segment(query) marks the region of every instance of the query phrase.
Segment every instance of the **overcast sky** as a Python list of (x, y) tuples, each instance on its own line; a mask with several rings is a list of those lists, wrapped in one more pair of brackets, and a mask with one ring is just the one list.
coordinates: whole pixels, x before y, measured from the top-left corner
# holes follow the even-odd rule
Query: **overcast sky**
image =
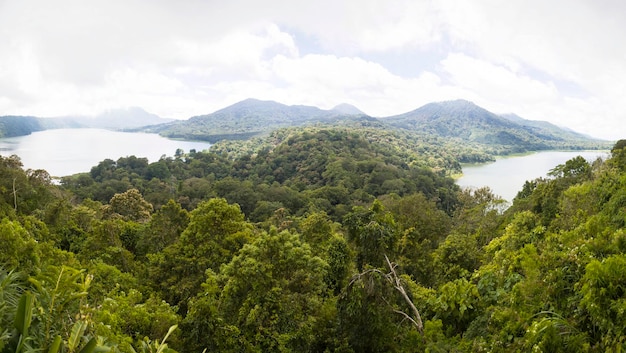
[(0, 0), (0, 115), (56, 116), (98, 113), (108, 109), (138, 106), (163, 117), (182, 119), (214, 111), (247, 98), (273, 100), (287, 104), (306, 104), (328, 109), (340, 103), (351, 103), (370, 115), (379, 117), (403, 113), (434, 101), (464, 98), (496, 113), (515, 113), (527, 119), (544, 120), (601, 138), (612, 139), (626, 138), (626, 1), (618, 0), (323, 0), (308, 1), (286, 0), (150, 0), (56, 1)]

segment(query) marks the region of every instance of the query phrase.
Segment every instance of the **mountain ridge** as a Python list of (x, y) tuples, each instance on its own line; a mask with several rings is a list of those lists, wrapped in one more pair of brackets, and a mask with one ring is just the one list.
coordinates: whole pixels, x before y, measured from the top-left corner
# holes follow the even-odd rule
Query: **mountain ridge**
[(179, 121), (165, 125), (151, 127), (148, 132), (155, 132), (169, 138), (183, 138), (208, 141), (214, 143), (223, 139), (229, 140), (246, 139), (265, 134), (280, 128), (310, 125), (347, 126), (358, 128), (399, 129), (414, 134), (431, 135), (464, 143), (470, 143), (482, 146), (491, 154), (505, 154), (552, 149), (594, 149), (602, 140), (561, 128), (547, 122), (533, 121), (499, 115), (466, 100), (455, 100), (429, 103), (411, 111), (394, 116), (374, 118), (362, 113), (358, 108), (346, 104), (342, 104), (330, 110), (324, 110), (316, 107), (303, 105), (287, 105), (273, 101), (264, 101), (250, 98), (223, 108), (212, 113), (193, 117), (186, 121)]
[(453, 100), (455, 101), (433, 102), (406, 113), (381, 119), (396, 127), (420, 133), (433, 134), (448, 138), (454, 138), (467, 142), (478, 143), (484, 145), (501, 145), (506, 153), (510, 153), (552, 149), (578, 149), (593, 141), (602, 141), (570, 130), (566, 130), (555, 125), (544, 121), (533, 121), (510, 115), (502, 116), (489, 111), (469, 101), (463, 100)]
[(202, 140), (214, 143), (222, 139), (247, 139), (276, 129), (294, 126), (336, 121), (338, 117), (348, 118), (362, 116), (354, 114), (348, 114), (334, 110), (325, 110), (314, 106), (300, 105), (287, 105), (269, 100), (260, 100), (252, 98), (238, 102), (209, 114), (194, 116), (188, 119), (161, 126), (152, 126), (146, 131), (158, 133), (168, 138), (185, 138), (195, 140)]
[[(362, 129), (396, 130), (419, 136), (432, 136), (449, 140), (461, 144), (472, 144), (480, 147), (490, 154), (496, 155), (552, 149), (590, 149), (605, 148), (608, 142), (542, 121), (527, 120), (512, 114), (499, 115), (464, 99), (429, 103), (405, 113), (387, 117), (371, 117), (355, 107), (345, 103), (328, 110), (306, 105), (287, 105), (274, 101), (249, 98), (207, 114), (194, 116), (186, 120), (171, 120), (163, 122), (164, 119), (140, 109), (133, 110), (106, 112), (90, 121), (67, 118), (54, 120), (31, 117), (26, 129), (11, 129), (19, 133), (63, 127), (78, 127), (121, 128), (111, 122), (124, 120), (135, 117), (135, 126), (124, 130), (156, 133), (169, 138), (207, 141), (213, 143), (223, 140), (244, 140), (263, 135), (278, 129), (311, 125)], [(109, 125), (103, 124), (107, 120)]]
[(147, 126), (165, 124), (175, 120), (171, 119), (162, 118), (155, 114), (150, 113), (139, 107), (124, 108), (108, 110), (95, 116), (70, 116), (45, 118), (32, 116), (18, 116), (14, 115), (0, 116), (0, 137), (14, 137), (28, 135), (34, 132), (52, 129), (69, 128), (96, 128), (114, 130), (120, 130), (135, 129)]

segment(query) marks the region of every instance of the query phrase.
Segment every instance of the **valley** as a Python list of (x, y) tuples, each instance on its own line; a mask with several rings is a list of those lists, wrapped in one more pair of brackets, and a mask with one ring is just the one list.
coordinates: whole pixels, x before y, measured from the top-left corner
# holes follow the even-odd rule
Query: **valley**
[[(140, 128), (166, 135), (193, 127), (191, 136), (204, 142), (224, 135), (207, 149), (179, 148), (156, 159), (137, 154), (102, 159), (86, 170), (54, 179), (47, 170), (26, 168), (17, 155), (0, 156), (0, 284), (1, 329), (19, 321), (29, 324), (0, 338), (4, 347), (17, 348), (20, 338), (45, 349), (66, 342), (100, 351), (136, 352), (141, 347), (164, 347), (173, 352), (219, 351), (224, 352), (292, 351), (321, 352), (525, 351), (533, 347), (588, 347), (591, 353), (620, 347), (623, 322), (618, 314), (623, 279), (618, 275), (625, 264), (623, 243), (626, 141), (606, 142), (541, 123), (511, 121), (463, 101), (437, 103), (400, 116), (381, 119), (365, 116), (346, 106), (336, 113), (305, 107), (263, 103), (265, 111), (255, 112), (246, 100), (247, 108), (233, 107), (211, 117)], [(575, 150), (611, 148), (608, 158), (590, 161), (576, 154), (550, 168), (548, 174), (525, 181), (512, 201), (504, 199), (487, 187), (461, 188), (452, 177), (462, 172), (462, 162), (486, 162), (514, 152), (547, 151), (567, 147)], [(143, 145), (148, 151), (168, 140), (155, 134), (82, 129), (44, 130), (23, 137), (91, 131), (98, 135), (129, 136), (128, 144)], [(94, 135), (75, 146), (93, 154), (98, 147)], [(9, 131), (43, 128), (29, 117)], [(257, 124), (264, 129), (238, 127), (236, 119)], [(516, 163), (505, 168), (514, 173), (524, 165)]]

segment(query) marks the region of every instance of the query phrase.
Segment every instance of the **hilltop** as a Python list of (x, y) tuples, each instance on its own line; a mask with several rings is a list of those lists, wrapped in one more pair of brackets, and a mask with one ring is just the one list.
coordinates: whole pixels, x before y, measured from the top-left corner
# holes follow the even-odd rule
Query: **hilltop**
[(552, 149), (574, 149), (595, 148), (606, 145), (601, 141), (573, 131), (561, 128), (547, 122), (526, 120), (518, 116), (508, 115), (504, 116), (493, 113), (471, 102), (464, 100), (456, 100), (427, 104), (415, 110), (399, 115), (389, 117), (382, 119), (393, 126), (411, 131), (480, 144), (488, 148), (492, 153), (501, 154)]
[(341, 105), (331, 110), (324, 110), (316, 107), (303, 105), (286, 105), (272, 101), (265, 101), (254, 99), (247, 99), (210, 114), (192, 117), (185, 121), (179, 121), (159, 126), (149, 127), (148, 132), (156, 132), (166, 137), (216, 142), (225, 139), (245, 139), (263, 134), (279, 128), (309, 124), (327, 121), (342, 116), (350, 116), (355, 111), (361, 112), (356, 108), (346, 105)]
[(158, 133), (166, 137), (208, 141), (214, 143), (221, 140), (244, 140), (263, 135), (280, 128), (311, 125), (331, 127), (336, 126), (363, 127), (393, 131), (401, 131), (419, 136), (421, 139), (435, 137), (444, 139), (448, 141), (476, 146), (491, 154), (497, 155), (549, 149), (587, 149), (608, 148), (609, 143), (544, 122), (526, 120), (519, 117), (513, 118), (496, 114), (465, 100), (430, 103), (412, 111), (395, 116), (376, 118), (368, 116), (356, 107), (346, 104), (342, 104), (330, 110), (324, 110), (316, 107), (299, 105), (289, 106), (277, 102), (248, 99), (212, 113), (193, 117), (186, 121), (178, 121), (151, 127), (146, 131)]
[(430, 103), (404, 114), (377, 118), (369, 116), (350, 104), (341, 104), (329, 110), (303, 105), (287, 105), (272, 101), (248, 99), (211, 113), (192, 117), (187, 120), (169, 120), (136, 108), (108, 111), (92, 118), (74, 117), (47, 119), (32, 117), (0, 117), (0, 136), (19, 136), (46, 129), (87, 127), (139, 131), (154, 133), (170, 138), (206, 141), (213, 143), (226, 140), (245, 140), (268, 135), (272, 132), (283, 128), (313, 126), (328, 128), (342, 128), (376, 130), (378, 134), (391, 132), (419, 145), (436, 144), (440, 146), (458, 146), (454, 154), (459, 162), (480, 162), (492, 159), (496, 155), (555, 149), (610, 149), (610, 143), (542, 121), (527, 120), (515, 115), (498, 115), (468, 101), (460, 100)]

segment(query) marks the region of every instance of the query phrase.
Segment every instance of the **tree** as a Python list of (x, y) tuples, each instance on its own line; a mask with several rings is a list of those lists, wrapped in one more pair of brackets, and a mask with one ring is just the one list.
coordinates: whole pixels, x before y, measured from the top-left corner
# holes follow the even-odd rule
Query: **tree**
[(398, 242), (398, 261), (404, 272), (412, 276), (415, 281), (424, 285), (430, 285), (434, 283), (432, 253), (446, 236), (451, 227), (451, 218), (443, 211), (438, 209), (435, 202), (427, 199), (421, 192), (403, 197), (387, 197), (382, 199), (383, 204), (393, 215), (397, 225), (400, 238)]
[(36, 241), (18, 221), (11, 221), (7, 218), (3, 218), (0, 222), (0, 264), (12, 269), (16, 268), (34, 272), (39, 268), (41, 262), (39, 248)]
[(623, 274), (626, 269), (626, 256), (621, 254), (606, 258), (602, 261), (593, 260), (587, 265), (585, 274), (581, 281), (582, 285), (581, 293), (582, 295), (581, 306), (589, 317), (593, 332), (601, 336), (596, 338), (601, 347), (608, 351), (618, 351), (624, 347), (624, 339), (623, 334), (626, 329), (626, 315), (625, 310), (626, 302), (624, 298), (626, 283)]
[(138, 253), (144, 255), (150, 253), (156, 253), (161, 251), (166, 247), (177, 241), (182, 233), (188, 226), (190, 219), (189, 213), (181, 207), (182, 206), (171, 199), (153, 215), (147, 227), (137, 242)]
[(416, 351), (419, 347), (406, 343), (423, 334), (424, 327), (420, 313), (413, 301), (412, 295), (407, 288), (416, 287), (408, 276), (398, 275), (396, 265), (384, 255), (387, 268), (369, 268), (353, 277), (339, 298), (338, 305), (339, 333), (341, 338), (356, 352), (387, 352)]
[(347, 226), (349, 239), (355, 244), (357, 252), (357, 269), (361, 271), (368, 265), (375, 267), (379, 267), (384, 265), (384, 254), (395, 254), (397, 243), (396, 225), (392, 214), (385, 211), (383, 205), (379, 200), (375, 200), (371, 207), (368, 210), (361, 207), (355, 207), (352, 212), (344, 217), (344, 225)]
[(301, 241), (298, 236), (287, 231), (278, 232), (273, 227), (269, 233), (262, 233), (253, 243), (245, 245), (237, 256), (217, 274), (209, 269), (203, 291), (192, 302), (182, 326), (186, 337), (186, 345), (198, 350), (204, 348), (214, 351), (230, 352), (241, 351), (252, 352), (289, 351), (310, 352), (315, 342), (323, 338), (318, 337), (317, 319), (323, 306), (324, 278), (327, 265), (322, 259), (313, 255), (309, 246)]
[[(98, 259), (108, 264), (116, 267), (125, 272), (130, 272), (135, 269), (134, 256), (129, 249), (125, 247), (133, 244), (138, 233), (133, 230), (136, 223), (127, 222), (117, 219), (96, 222), (92, 230), (81, 245), (80, 251), (78, 254), (80, 259), (86, 261), (94, 259)], [(124, 242), (121, 236), (125, 237)]]
[(170, 304), (179, 305), (183, 314), (186, 309), (186, 301), (198, 293), (205, 278), (205, 270), (219, 271), (220, 266), (229, 262), (244, 245), (252, 240), (252, 226), (244, 220), (244, 216), (237, 204), (229, 205), (225, 199), (215, 198), (202, 203), (190, 213), (190, 222), (177, 241), (166, 247), (162, 252), (149, 255), (150, 263), (149, 267), (150, 277), (155, 288), (163, 291), (164, 297)]
[[(107, 297), (92, 314), (94, 321), (98, 323), (96, 327), (98, 334), (116, 340), (120, 348), (128, 348), (129, 343), (139, 343), (146, 337), (154, 340), (165, 336), (171, 327), (180, 322), (180, 317), (176, 314), (174, 309), (164, 301), (152, 296), (146, 299), (137, 289), (130, 289), (127, 293), (116, 289), (108, 293)], [(179, 334), (177, 330), (171, 337), (171, 341), (176, 345)], [(127, 336), (132, 340), (126, 340)]]
[(146, 201), (137, 189), (131, 189), (123, 193), (114, 194), (109, 203), (110, 207), (110, 211), (121, 216), (123, 220), (128, 220), (143, 223), (149, 221), (153, 207), (151, 204)]

